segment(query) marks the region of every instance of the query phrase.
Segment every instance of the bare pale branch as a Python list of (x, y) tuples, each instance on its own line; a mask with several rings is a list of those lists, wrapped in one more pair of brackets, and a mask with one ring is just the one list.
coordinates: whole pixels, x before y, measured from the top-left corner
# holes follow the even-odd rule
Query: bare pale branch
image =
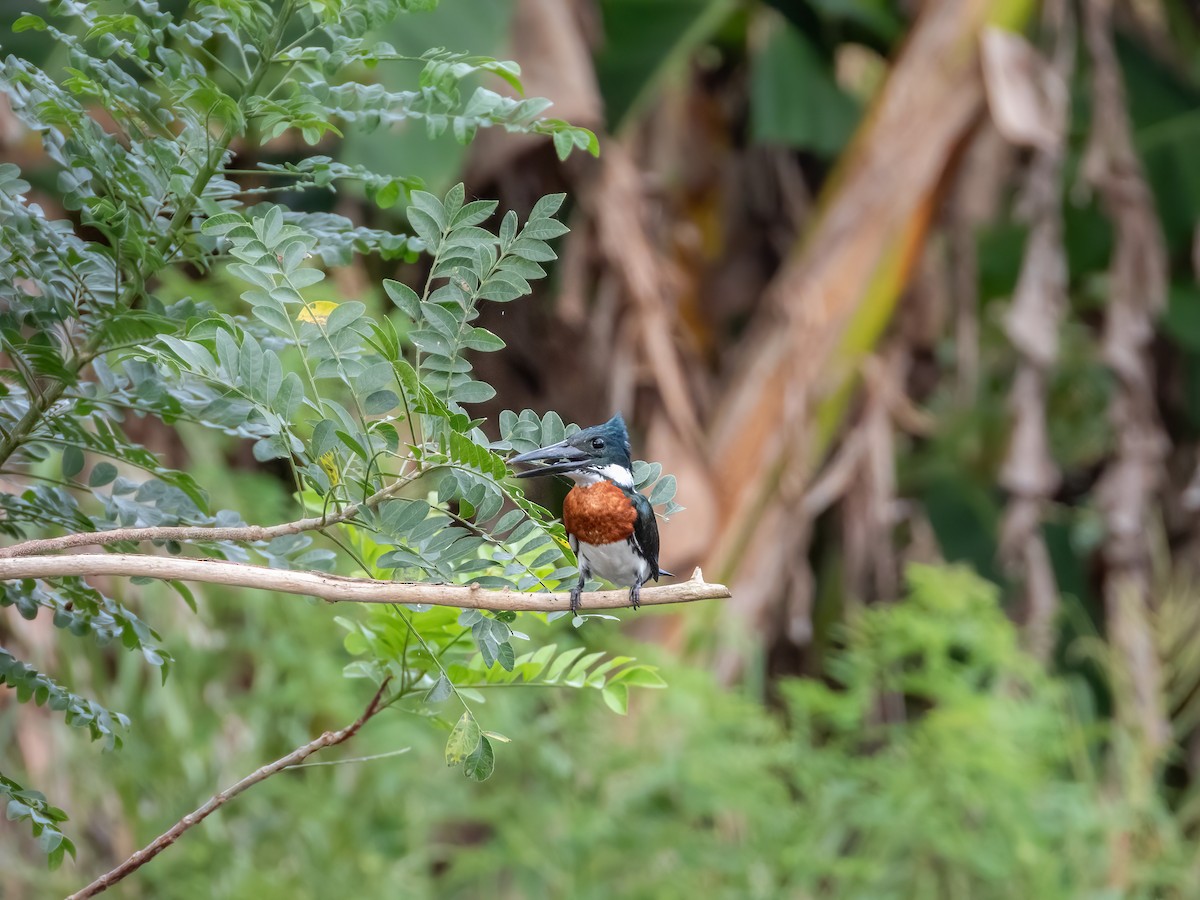
[[(471, 585), (408, 583), (348, 577), (309, 571), (290, 571), (220, 560), (145, 556), (134, 554), (79, 554), (0, 559), (0, 581), (71, 576), (126, 576), (216, 584), (311, 596), (333, 602), (422, 604), (499, 611), (531, 611), (550, 612), (565, 610), (570, 599), (567, 592), (528, 593), (514, 590), (493, 590)], [(642, 589), (639, 599), (643, 606), (729, 598), (731, 594), (725, 585), (706, 583), (698, 567), (690, 580), (678, 584)], [(628, 590), (612, 590), (584, 594), (583, 609), (611, 609), (629, 606)]]

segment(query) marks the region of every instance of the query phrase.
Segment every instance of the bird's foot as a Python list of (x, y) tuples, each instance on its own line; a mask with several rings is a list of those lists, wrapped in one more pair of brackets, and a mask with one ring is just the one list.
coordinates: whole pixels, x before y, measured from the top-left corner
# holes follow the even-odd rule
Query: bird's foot
[(635, 583), (631, 588), (630, 593), (630, 597), (632, 608), (637, 611), (640, 607), (640, 589), (641, 585), (639, 583)]
[(573, 615), (579, 615), (580, 607), (581, 594), (582, 590), (581, 587), (577, 586), (570, 591), (570, 609)]

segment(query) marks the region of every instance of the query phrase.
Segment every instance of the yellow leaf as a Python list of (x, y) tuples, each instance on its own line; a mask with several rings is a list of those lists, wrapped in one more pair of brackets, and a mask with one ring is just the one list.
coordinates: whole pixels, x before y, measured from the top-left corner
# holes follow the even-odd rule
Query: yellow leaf
[(328, 476), (331, 485), (336, 485), (340, 483), (340, 473), (336, 463), (336, 459), (333, 451), (329, 451), (319, 457), (318, 461), (322, 468)]
[(308, 322), (314, 324), (322, 324), (326, 322), (334, 309), (339, 305), (333, 301), (313, 301), (305, 304), (304, 308), (296, 315), (296, 320), (300, 322)]

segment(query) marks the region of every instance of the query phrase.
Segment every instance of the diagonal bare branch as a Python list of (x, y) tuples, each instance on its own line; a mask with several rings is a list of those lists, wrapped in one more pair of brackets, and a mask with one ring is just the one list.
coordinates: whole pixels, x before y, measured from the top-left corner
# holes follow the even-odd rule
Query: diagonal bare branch
[(145, 847), (137, 851), (115, 868), (101, 876), (79, 891), (71, 895), (67, 900), (82, 900), (103, 892), (147, 863), (177, 840), (185, 832), (196, 825), (235, 797), (256, 784), (288, 768), (299, 764), (312, 755), (324, 749), (348, 741), (375, 715), (385, 706), (381, 701), (390, 682), (390, 678), (384, 680), (363, 712), (353, 723), (335, 732), (327, 731), (312, 741), (299, 747), (277, 760), (260, 768), (228, 788), (216, 794), (200, 807), (182, 818), (169, 829)]

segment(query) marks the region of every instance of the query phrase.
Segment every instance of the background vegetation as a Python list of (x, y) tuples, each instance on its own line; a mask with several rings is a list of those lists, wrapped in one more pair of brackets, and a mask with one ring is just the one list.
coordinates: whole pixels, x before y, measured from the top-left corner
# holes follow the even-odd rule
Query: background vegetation
[[(570, 227), (529, 300), (480, 306), (477, 324), (507, 343), (504, 351), (475, 357), (473, 380), (497, 391), (471, 407), (489, 441), (502, 441), (501, 410), (530, 408), (587, 424), (624, 411), (639, 455), (674, 472), (685, 511), (662, 524), (665, 567), (729, 581), (734, 600), (571, 626), (524, 614), (516, 627), (538, 645), (627, 653), (656, 668), (670, 689), (632, 693), (628, 717), (614, 717), (600, 692), (528, 687), (482, 690), (488, 728), (512, 737), (483, 785), (439, 764), (445, 737), (415, 708), (379, 716), (340, 756), (402, 755), (286, 772), (243, 796), (120, 886), (130, 896), (322, 896), (352, 886), (361, 896), (1192, 897), (1200, 887), (1195, 786), (1200, 624), (1195, 585), (1200, 349), (1200, 22), (1190, 4), (1081, 2), (822, 0), (445, 0), (432, 11), (380, 19), (366, 34), (411, 57), (435, 47), (517, 60), (526, 94), (555, 101), (549, 115), (597, 133), (601, 155), (558, 158), (554, 126), (481, 129), (470, 144), (383, 116), (323, 116), (300, 102), (285, 111), (294, 127), (265, 142), (237, 138), (231, 168), (248, 172), (319, 155), (381, 176), (332, 196), (251, 174), (240, 180), (306, 220), (326, 301), (361, 301), (367, 317), (394, 322), (407, 359), (417, 341), (385, 278), (422, 290), (431, 262), (395, 235), (423, 235), (412, 188), (443, 198), (455, 183), (526, 220), (541, 196), (567, 193), (557, 216)], [(56, 637), (49, 621), (0, 608), (2, 646), (134, 722), (116, 753), (58, 726), (60, 714), (0, 697), (0, 769), (64, 807), (77, 854), (51, 873), (25, 822), (0, 824), (0, 891), (13, 898), (68, 892), (119, 861), (221, 787), (362, 710), (349, 651), (329, 609), (292, 598), (203, 589), (192, 612), (165, 584), (102, 586), (153, 624), (172, 663), (166, 682), (141, 656)], [(210, 507), (266, 524), (294, 518), (293, 474), (245, 437), (155, 416), (126, 419), (128, 435), (210, 492)], [(16, 112), (0, 106), (0, 143), (51, 219), (112, 221), (115, 213), (82, 209), (51, 153)], [(180, 302), (244, 317), (243, 283), (221, 265), (208, 268), (200, 235), (195, 256), (147, 283), (165, 310)], [(62, 76), (81, 61), (48, 32), (13, 29), (24, 4), (1, 3), (4, 51)], [(326, 79), (412, 91), (417, 68), (361, 64), (323, 72)], [(6, 480), (10, 496), (73, 467), (61, 450)], [(329, 213), (345, 215), (363, 243), (338, 235)], [(104, 102), (82, 91), (85, 113), (105, 122)], [(186, 52), (219, 83), (217, 64), (200, 49)]]

